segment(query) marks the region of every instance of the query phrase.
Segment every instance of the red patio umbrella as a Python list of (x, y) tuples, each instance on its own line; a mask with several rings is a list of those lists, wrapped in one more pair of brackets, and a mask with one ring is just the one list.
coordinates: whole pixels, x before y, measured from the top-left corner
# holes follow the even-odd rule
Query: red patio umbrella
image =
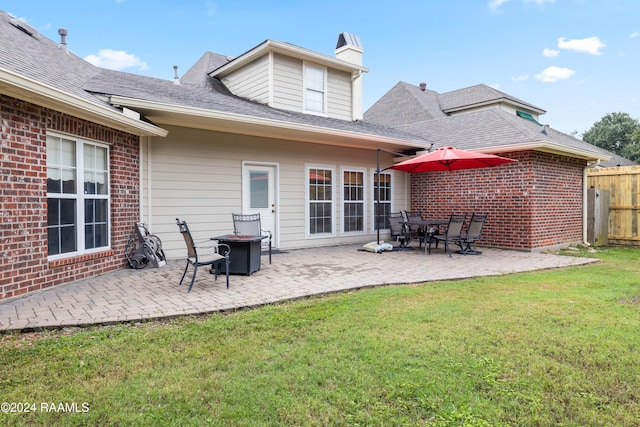
[(419, 172), (446, 171), (489, 167), (498, 166), (505, 163), (514, 162), (518, 160), (511, 159), (490, 154), (486, 154), (463, 150), (450, 147), (441, 147), (433, 151), (405, 161), (393, 165), (390, 169), (401, 170), (407, 172)]

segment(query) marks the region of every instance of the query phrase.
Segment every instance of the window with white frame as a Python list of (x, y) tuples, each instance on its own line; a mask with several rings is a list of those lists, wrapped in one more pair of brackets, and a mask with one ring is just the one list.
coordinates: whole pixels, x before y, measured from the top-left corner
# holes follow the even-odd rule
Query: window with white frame
[[(385, 230), (389, 229), (389, 223), (388, 216), (392, 208), (392, 174), (382, 172), (378, 174), (374, 174), (373, 193), (374, 207), (373, 205), (374, 219), (374, 230), (380, 229)], [(380, 184), (378, 186), (378, 180)], [(378, 194), (378, 189), (380, 190)]]
[(333, 177), (334, 173), (333, 168), (307, 167), (308, 187), (307, 191), (308, 207), (308, 232), (310, 235), (333, 234), (333, 214), (334, 210), (333, 189)]
[(47, 134), (47, 152), (48, 254), (52, 257), (89, 252), (109, 247), (109, 207), (110, 203), (109, 180), (109, 154), (108, 147), (71, 137)]
[(304, 69), (304, 107), (306, 111), (322, 113), (326, 113), (326, 69), (316, 66), (305, 64)]
[(342, 199), (343, 203), (342, 230), (345, 233), (364, 232), (364, 219), (365, 215), (364, 210), (364, 193), (365, 195), (364, 179), (365, 173), (361, 170), (343, 170)]

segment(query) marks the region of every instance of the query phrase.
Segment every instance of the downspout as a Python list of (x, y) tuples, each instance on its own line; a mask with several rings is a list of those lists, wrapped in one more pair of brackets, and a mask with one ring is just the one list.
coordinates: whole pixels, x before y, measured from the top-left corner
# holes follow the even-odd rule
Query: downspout
[(599, 159), (595, 162), (587, 165), (583, 170), (583, 237), (582, 235), (583, 244), (587, 247), (591, 246), (587, 239), (588, 217), (588, 186), (587, 182), (588, 178), (587, 170), (601, 163)]

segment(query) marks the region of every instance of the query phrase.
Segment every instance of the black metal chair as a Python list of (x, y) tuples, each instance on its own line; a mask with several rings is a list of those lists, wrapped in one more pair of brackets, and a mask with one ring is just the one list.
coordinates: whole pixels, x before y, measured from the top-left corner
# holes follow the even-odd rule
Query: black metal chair
[(460, 248), (456, 253), (460, 253), (466, 255), (480, 255), (482, 252), (472, 248), (472, 244), (481, 239), (482, 230), (488, 214), (478, 214), (474, 213), (471, 218), (465, 236), (457, 243)]
[(402, 213), (389, 213), (388, 216), (391, 237), (396, 239), (400, 244), (399, 248), (402, 249), (408, 246), (411, 241), (411, 234), (410, 230)]
[(451, 214), (445, 233), (440, 235), (436, 234), (432, 235), (428, 243), (429, 245), (429, 253), (432, 241), (439, 242), (444, 240), (446, 253), (451, 257), (450, 243), (459, 244), (462, 240), (462, 231), (466, 218), (467, 214)]
[(404, 211), (403, 215), (405, 220), (411, 236), (411, 240), (418, 239), (420, 249), (424, 241), (426, 245), (425, 238), (425, 227), (421, 225), (415, 225), (423, 220), (421, 212), (415, 211)]
[[(198, 248), (193, 239), (186, 221), (181, 221), (176, 217), (177, 224), (186, 244), (187, 250), (187, 263), (182, 277), (179, 284), (181, 285), (186, 275), (189, 266), (192, 265), (194, 269), (188, 292), (190, 292), (194, 283), (198, 267), (201, 266), (210, 266), (210, 272), (215, 274), (216, 281), (220, 271), (220, 267), (224, 262), (226, 277), (226, 287), (229, 288), (229, 257), (230, 249), (228, 245), (216, 242), (212, 240), (205, 240), (213, 246), (201, 246), (200, 249), (213, 249), (205, 255), (198, 254)], [(220, 253), (221, 247), (224, 247), (224, 254)]]
[(253, 236), (263, 236), (268, 239), (269, 263), (271, 265), (272, 251), (272, 234), (270, 230), (262, 229), (260, 214), (240, 214), (232, 213), (234, 228), (234, 234), (238, 235)]

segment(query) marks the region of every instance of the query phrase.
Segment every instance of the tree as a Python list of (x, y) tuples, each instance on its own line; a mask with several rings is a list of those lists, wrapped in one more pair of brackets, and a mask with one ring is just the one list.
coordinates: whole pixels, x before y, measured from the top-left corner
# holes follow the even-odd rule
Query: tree
[(640, 161), (640, 122), (626, 113), (617, 112), (607, 114), (582, 135), (583, 142), (584, 141), (627, 158), (634, 161)]
[(608, 113), (601, 119), (592, 125), (589, 130), (582, 134), (582, 140), (633, 161), (640, 161), (640, 122), (626, 113)]

